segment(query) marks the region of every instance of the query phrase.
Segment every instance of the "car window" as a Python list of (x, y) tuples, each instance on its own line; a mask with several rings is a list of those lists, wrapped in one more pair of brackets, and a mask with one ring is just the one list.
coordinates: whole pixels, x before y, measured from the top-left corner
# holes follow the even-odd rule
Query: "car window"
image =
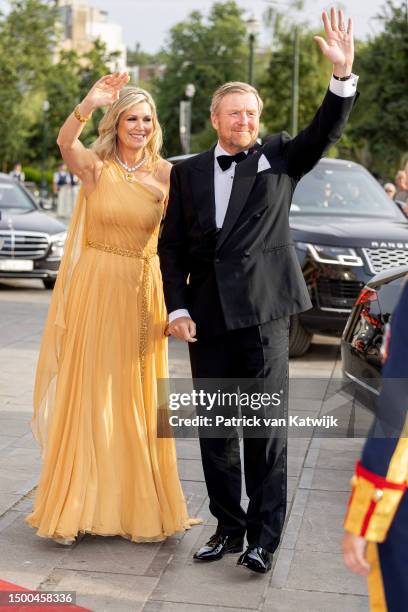
[(324, 163), (316, 166), (313, 170), (302, 178), (295, 190), (292, 203), (291, 214), (308, 214), (375, 217), (403, 219), (402, 214), (395, 203), (389, 199), (382, 188), (372, 176), (362, 168), (352, 166), (330, 167)]
[(25, 211), (34, 210), (35, 207), (27, 194), (18, 186), (12, 183), (0, 183), (0, 210), (8, 210), (9, 212), (18, 211)]

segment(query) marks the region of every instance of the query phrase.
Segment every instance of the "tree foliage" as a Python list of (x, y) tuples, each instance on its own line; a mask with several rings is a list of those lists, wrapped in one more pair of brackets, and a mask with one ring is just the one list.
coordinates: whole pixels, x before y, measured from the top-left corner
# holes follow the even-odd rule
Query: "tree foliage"
[[(107, 53), (105, 45), (97, 39), (89, 52), (80, 57), (73, 51), (60, 51), (56, 62), (59, 31), (56, 3), (37, 0), (12, 0), (9, 14), (0, 17), (0, 131), (2, 135), (0, 142), (0, 165), (5, 171), (16, 161), (40, 165), (45, 153), (47, 165), (54, 165), (60, 154), (55, 143), (59, 128), (75, 106), (98, 78), (109, 71), (109, 64), (115, 60), (117, 53)], [(90, 143), (96, 136), (100, 113), (95, 113), (85, 132), (85, 141)], [(45, 99), (49, 104), (49, 110), (44, 110)]]
[(191, 13), (188, 19), (179, 23), (172, 28), (163, 54), (166, 65), (166, 71), (163, 78), (155, 83), (155, 90), (160, 120), (164, 128), (166, 151), (170, 154), (180, 153), (179, 130), (179, 102), (183, 99), (186, 85), (190, 83), (194, 84), (196, 91), (193, 101), (192, 148), (197, 151), (214, 140), (214, 133), (209, 123), (209, 107), (212, 94), (217, 87), (226, 81), (237, 80), (247, 80), (248, 47), (245, 24), (241, 10), (234, 1), (218, 2), (212, 6), (207, 19), (198, 11)]
[[(364, 164), (376, 174), (392, 178), (408, 148), (405, 126), (408, 122), (408, 19), (405, 2), (397, 6), (389, 1), (383, 9), (380, 17), (384, 30), (366, 43), (356, 42), (356, 58), (354, 70), (360, 77), (361, 96), (353, 110), (349, 123), (338, 145), (330, 150), (330, 154), (352, 158)], [(267, 73), (261, 84), (261, 92), (265, 101), (264, 122), (268, 132), (290, 129), (293, 59), (293, 43), (294, 27), (283, 14), (272, 10), (273, 42), (270, 63)], [(315, 31), (306, 25), (301, 27), (300, 42), (299, 101), (299, 130), (311, 120), (323, 97), (331, 74), (331, 67), (322, 56), (313, 38)]]
[[(268, 69), (264, 79), (259, 86), (265, 105), (263, 117), (264, 124), (268, 132), (274, 132), (283, 130), (290, 131), (292, 106), (292, 84), (294, 57), (294, 28), (285, 27), (276, 33), (276, 48), (272, 51)], [(322, 55), (313, 37), (317, 33), (304, 26), (298, 28), (299, 52), (299, 92), (298, 115), (299, 129), (305, 127), (312, 119), (323, 98), (329, 82), (332, 67)]]
[(11, 0), (10, 11), (7, 16), (2, 15), (0, 19), (0, 132), (2, 136), (0, 140), (0, 162), (4, 170), (16, 159), (23, 156), (27, 140), (29, 138), (35, 104), (40, 102), (36, 93), (43, 84), (52, 61), (52, 53), (55, 42), (55, 8), (48, 3), (37, 0)]
[[(10, 0), (8, 13), (0, 17), (0, 168), (7, 171), (16, 160), (39, 168), (45, 149), (48, 167), (53, 166), (60, 157), (55, 142), (59, 128), (66, 117), (100, 76), (108, 72), (115, 55), (107, 53), (105, 46), (98, 40), (85, 56), (80, 57), (74, 52), (61, 52), (55, 61), (61, 29), (58, 25), (58, 3), (53, 0)], [(213, 3), (207, 17), (196, 11), (171, 29), (165, 46), (157, 55), (146, 54), (138, 45), (130, 54), (130, 63), (144, 64), (154, 62), (167, 65), (164, 76), (152, 85), (165, 135), (165, 149), (168, 154), (180, 153), (179, 130), (179, 102), (183, 99), (186, 85), (191, 82), (197, 90), (193, 99), (192, 150), (198, 151), (208, 148), (216, 139), (209, 120), (209, 106), (213, 91), (222, 83), (232, 80), (248, 80), (248, 40), (243, 13), (234, 0)], [(408, 149), (406, 131), (408, 120), (408, 21), (405, 1), (391, 0), (386, 3), (379, 18), (383, 26), (382, 31), (365, 43), (357, 43), (355, 71), (360, 75), (361, 97), (352, 113), (347, 129), (334, 153), (361, 161), (376, 173), (392, 177)], [(271, 50), (256, 53), (255, 78), (265, 102), (263, 119), (265, 131), (270, 132), (290, 129), (294, 25), (286, 15), (273, 7), (268, 11), (272, 37)], [(299, 29), (300, 55), (299, 110), (299, 130), (310, 121), (321, 101), (329, 81), (331, 67), (322, 56), (312, 36), (317, 32), (304, 23)], [(98, 111), (83, 132), (84, 143), (88, 144), (97, 136), (97, 125), (102, 113)], [(49, 101), (49, 111), (44, 111), (44, 100)]]
[(408, 149), (407, 127), (408, 123), (408, 18), (406, 4), (402, 3), (398, 6), (391, 2), (387, 2), (379, 16), (383, 24), (383, 31), (360, 48), (356, 58), (356, 71), (360, 76), (362, 96), (354, 111), (351, 133), (357, 152), (357, 157), (374, 172), (383, 176), (393, 177)]

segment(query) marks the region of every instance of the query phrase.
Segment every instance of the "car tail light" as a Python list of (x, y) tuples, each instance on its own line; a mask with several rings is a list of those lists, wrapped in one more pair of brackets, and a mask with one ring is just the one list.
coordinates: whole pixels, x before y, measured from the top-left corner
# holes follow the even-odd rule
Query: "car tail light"
[(377, 300), (378, 295), (376, 291), (369, 288), (364, 288), (361, 292), (356, 301), (356, 305), (362, 305), (361, 316), (370, 324), (375, 327), (381, 327), (381, 322), (377, 316), (373, 316), (370, 312), (371, 303)]
[(356, 301), (356, 305), (361, 304), (363, 305), (373, 301), (377, 300), (378, 295), (376, 291), (368, 288), (364, 288), (360, 293)]

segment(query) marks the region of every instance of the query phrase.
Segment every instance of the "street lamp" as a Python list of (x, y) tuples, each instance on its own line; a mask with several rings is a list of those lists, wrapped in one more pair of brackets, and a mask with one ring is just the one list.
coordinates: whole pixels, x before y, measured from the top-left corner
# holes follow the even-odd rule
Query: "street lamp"
[(180, 101), (179, 118), (179, 130), (181, 146), (183, 154), (189, 154), (191, 145), (191, 122), (192, 98), (194, 97), (196, 90), (194, 84), (188, 83), (185, 88), (185, 99)]
[(291, 131), (292, 137), (296, 136), (298, 132), (298, 115), (299, 93), (299, 33), (298, 28), (296, 25), (294, 30), (293, 53), (293, 62), (292, 85)]
[(249, 49), (248, 72), (248, 83), (253, 86), (254, 83), (254, 51), (256, 36), (258, 34), (260, 25), (258, 20), (254, 16), (250, 16), (246, 21), (246, 27), (248, 35)]
[(46, 171), (47, 143), (48, 127), (48, 113), (50, 106), (49, 100), (44, 100), (42, 105), (43, 117), (43, 129), (42, 152), (41, 177), (40, 186), (40, 197), (41, 199), (45, 198), (47, 194), (45, 173)]

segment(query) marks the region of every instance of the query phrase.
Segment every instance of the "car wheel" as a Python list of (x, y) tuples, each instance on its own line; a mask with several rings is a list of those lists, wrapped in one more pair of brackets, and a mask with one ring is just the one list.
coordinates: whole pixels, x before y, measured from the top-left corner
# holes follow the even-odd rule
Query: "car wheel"
[(289, 341), (289, 357), (299, 357), (305, 354), (308, 350), (312, 342), (313, 334), (305, 329), (301, 324), (297, 315), (293, 315), (290, 320)]
[(51, 290), (53, 289), (55, 285), (56, 279), (50, 278), (45, 278), (47, 279), (43, 279), (43, 282), (45, 289)]

